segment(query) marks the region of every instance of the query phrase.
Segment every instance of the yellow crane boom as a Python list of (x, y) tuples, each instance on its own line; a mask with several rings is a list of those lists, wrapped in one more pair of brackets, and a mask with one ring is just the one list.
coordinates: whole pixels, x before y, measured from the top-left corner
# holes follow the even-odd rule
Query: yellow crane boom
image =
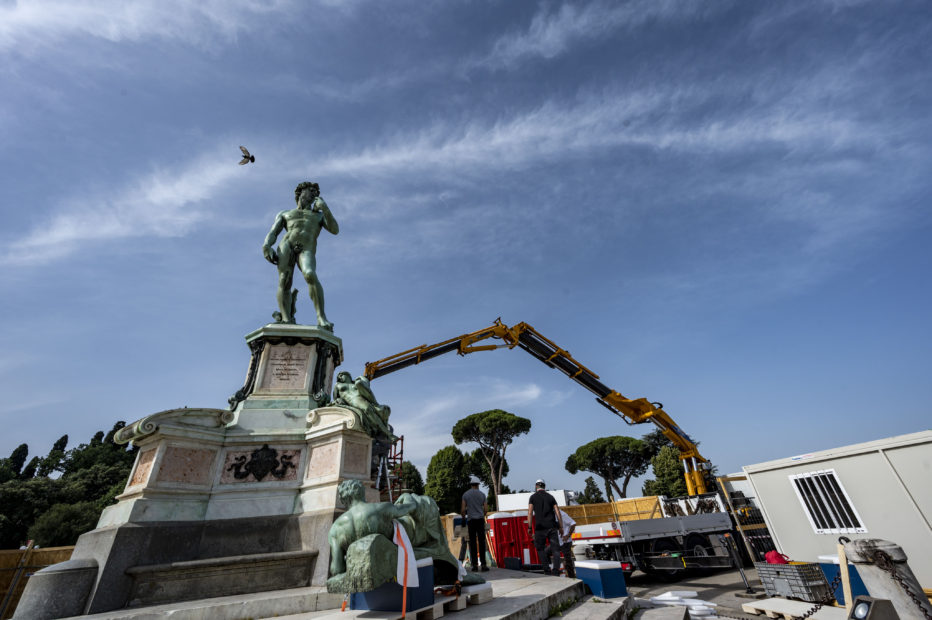
[[(696, 444), (673, 420), (663, 409), (661, 403), (651, 402), (644, 398), (630, 399), (603, 384), (597, 375), (576, 360), (566, 351), (523, 322), (510, 327), (497, 318), (492, 326), (431, 345), (422, 345), (374, 362), (366, 363), (364, 376), (371, 380), (455, 350), (460, 355), (506, 347), (510, 349), (519, 347), (552, 368), (556, 368), (596, 396), (596, 401), (629, 423), (653, 422), (676, 447), (683, 462), (688, 495), (694, 495), (707, 492), (702, 466), (709, 462), (699, 454)], [(504, 344), (475, 344), (488, 339), (502, 340)]]

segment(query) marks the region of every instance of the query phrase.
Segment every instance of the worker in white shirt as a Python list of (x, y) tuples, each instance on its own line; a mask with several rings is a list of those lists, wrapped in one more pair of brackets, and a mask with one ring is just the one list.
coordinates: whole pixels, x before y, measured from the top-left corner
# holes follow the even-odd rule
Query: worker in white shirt
[(562, 554), (565, 567), (566, 576), (572, 578), (576, 578), (574, 558), (572, 547), (572, 534), (575, 532), (576, 522), (561, 509), (558, 509), (561, 514), (563, 527), (559, 533), (560, 551)]

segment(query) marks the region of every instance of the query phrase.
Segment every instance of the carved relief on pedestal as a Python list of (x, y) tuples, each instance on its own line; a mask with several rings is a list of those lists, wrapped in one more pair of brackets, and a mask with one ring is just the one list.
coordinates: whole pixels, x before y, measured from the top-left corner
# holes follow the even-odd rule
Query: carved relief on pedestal
[(261, 448), (251, 450), (229, 450), (225, 456), (220, 479), (221, 484), (228, 484), (246, 482), (259, 482), (292, 481), (297, 480), (297, 467), (300, 461), (302, 451), (298, 449), (275, 449), (264, 443)]

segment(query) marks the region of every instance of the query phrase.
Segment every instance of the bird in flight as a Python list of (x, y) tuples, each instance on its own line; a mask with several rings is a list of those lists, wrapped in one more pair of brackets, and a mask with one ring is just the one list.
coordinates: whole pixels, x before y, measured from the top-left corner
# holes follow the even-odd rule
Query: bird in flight
[(255, 162), (255, 157), (249, 153), (245, 146), (239, 146), (243, 154), (243, 159), (239, 163), (239, 165), (244, 165), (251, 162)]

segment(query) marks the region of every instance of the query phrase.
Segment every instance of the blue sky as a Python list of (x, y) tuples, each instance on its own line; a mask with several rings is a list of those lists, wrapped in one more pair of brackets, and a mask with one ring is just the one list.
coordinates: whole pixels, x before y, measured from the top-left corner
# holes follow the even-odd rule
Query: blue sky
[[(292, 205), (297, 182), (316, 180), (341, 227), (339, 236), (321, 235), (317, 259), (330, 317), (344, 343), (346, 370), (359, 375), (365, 362), (487, 326), (499, 315), (508, 324), (527, 321), (627, 396), (658, 400), (723, 473), (757, 462), (929, 428), (932, 192), (932, 7), (926, 2), (412, 2), (5, 2), (0, 5), (0, 283), (2, 456), (24, 441), (40, 455), (64, 432), (75, 446), (100, 429), (175, 406), (220, 407), (242, 383), (249, 356), (242, 336), (270, 320), (277, 276), (259, 249), (276, 213)], [(372, 384), (421, 472), (460, 416), (497, 407), (533, 419), (532, 431), (509, 448), (512, 488), (528, 488), (542, 475), (553, 488), (582, 488), (585, 475), (568, 475), (562, 464), (576, 447), (605, 434), (643, 435), (650, 427), (627, 427), (561, 374), (517, 350), (450, 356), (379, 379)], [(297, 320), (312, 323), (313, 312), (302, 282)], [(241, 143), (256, 155), (256, 164), (237, 166)]]

